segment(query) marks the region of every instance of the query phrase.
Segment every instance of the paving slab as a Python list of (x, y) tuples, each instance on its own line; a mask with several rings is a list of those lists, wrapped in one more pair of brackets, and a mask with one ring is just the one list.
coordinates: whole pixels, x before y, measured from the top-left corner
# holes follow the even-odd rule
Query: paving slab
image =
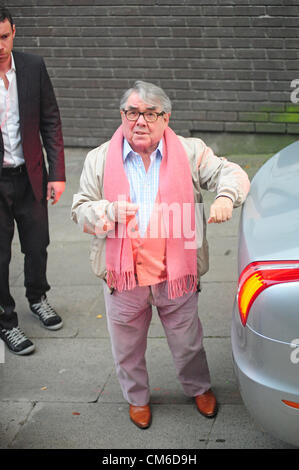
[(22, 357), (6, 352), (4, 364), (0, 364), (0, 398), (2, 402), (14, 400), (19, 401), (91, 402), (97, 400), (100, 393), (113, 370), (113, 362), (110, 350), (110, 345), (108, 339), (82, 339), (44, 338), (35, 340), (36, 350), (34, 354)]
[(276, 439), (265, 432), (256, 424), (242, 405), (230, 405), (226, 404), (222, 406), (221, 411), (217, 416), (216, 421), (212, 429), (209, 437), (209, 441), (207, 445), (207, 449), (293, 449), (294, 447), (281, 441), (281, 440)]
[(16, 301), (16, 311), (18, 312), (19, 324), (31, 339), (38, 338), (64, 338), (87, 337), (91, 338), (96, 337), (108, 337), (108, 332), (106, 327), (105, 316), (104, 301), (101, 287), (97, 286), (82, 285), (75, 288), (72, 286), (53, 286), (48, 293), (48, 300), (62, 318), (64, 323), (63, 329), (50, 331), (42, 327), (41, 322), (32, 314), (25, 296), (25, 289), (21, 287), (12, 287), (11, 292)]
[(209, 282), (235, 282), (238, 278), (238, 272), (237, 255), (234, 253), (230, 254), (230, 256), (214, 255), (211, 250), (209, 261), (209, 271), (202, 277), (202, 281)]
[(225, 338), (221, 337), (217, 338), (204, 338), (204, 344), (210, 369), (212, 387), (219, 402), (220, 407), (224, 404), (240, 404), (242, 400), (238, 389), (237, 382), (234, 372), (232, 359), (231, 344), (230, 337)]
[(198, 413), (193, 405), (152, 405), (153, 420), (150, 429), (140, 431), (129, 420), (127, 404), (121, 405), (97, 403), (86, 404), (78, 403), (46, 403), (42, 402), (32, 406), (25, 417), (11, 435), (9, 440), (6, 434), (7, 447), (13, 449), (274, 449), (293, 449), (293, 447), (270, 436), (258, 427), (241, 405), (225, 405), (214, 420), (207, 420)]
[(229, 337), (231, 332), (231, 326), (232, 312), (237, 286), (237, 282), (228, 282), (224, 281), (220, 282), (208, 282), (202, 281), (202, 290), (199, 295), (198, 309), (201, 322), (203, 327), (204, 335), (207, 337)]
[(63, 206), (58, 203), (56, 207), (55, 205), (49, 212), (49, 219), (50, 243), (57, 242), (80, 242), (88, 248), (92, 239), (91, 235), (85, 233), (79, 229), (78, 225), (74, 223), (70, 216), (71, 212), (71, 205)]
[(18, 403), (11, 401), (13, 402), (0, 402), (0, 449), (6, 449), (13, 440), (19, 431), (26, 421), (33, 407), (33, 403)]
[[(194, 410), (193, 406), (161, 405), (152, 405), (153, 421), (151, 427), (145, 430), (140, 430), (130, 422), (128, 414), (128, 405), (103, 404), (97, 403), (90, 404), (56, 403), (37, 403), (16, 437), (9, 447), (15, 449), (163, 449), (167, 448), (176, 449), (196, 449), (203, 448), (212, 427), (212, 422), (207, 420)], [(185, 431), (178, 433), (178, 428)]]
[(79, 182), (85, 159), (87, 154), (90, 149), (75, 148), (71, 149), (65, 149), (66, 180), (67, 178), (65, 191), (62, 195), (57, 205), (53, 206), (49, 205), (49, 211), (54, 210), (58, 207), (63, 206), (68, 206), (70, 210), (71, 203), (73, 199), (73, 194), (76, 193), (79, 187)]

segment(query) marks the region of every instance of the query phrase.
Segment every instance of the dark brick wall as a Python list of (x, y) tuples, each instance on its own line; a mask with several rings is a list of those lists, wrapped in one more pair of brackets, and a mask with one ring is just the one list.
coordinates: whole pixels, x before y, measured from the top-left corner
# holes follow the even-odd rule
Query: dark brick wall
[(119, 124), (119, 97), (137, 78), (153, 82), (163, 87), (173, 101), (172, 128), (185, 137), (202, 131), (299, 134), (299, 105), (290, 101), (292, 79), (299, 79), (299, 11), (298, 0), (202, 0), (63, 0), (9, 0), (7, 4), (14, 15), (17, 31), (15, 42), (16, 49), (40, 54), (44, 57), (54, 84), (62, 115), (65, 144), (69, 146), (95, 146), (108, 139)]

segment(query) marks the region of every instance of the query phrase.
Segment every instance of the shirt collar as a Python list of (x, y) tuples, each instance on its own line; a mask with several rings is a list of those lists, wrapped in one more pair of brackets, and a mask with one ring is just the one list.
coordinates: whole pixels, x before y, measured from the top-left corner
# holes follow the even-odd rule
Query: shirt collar
[(11, 66), (10, 71), (16, 71), (15, 63), (14, 58), (12, 52), (11, 55)]
[[(134, 152), (128, 141), (124, 137), (123, 150), (123, 161), (125, 161), (131, 152), (137, 154), (137, 152)], [(161, 139), (157, 148), (155, 151), (156, 152), (155, 156), (157, 156), (160, 154), (162, 158), (163, 152), (163, 140)]]

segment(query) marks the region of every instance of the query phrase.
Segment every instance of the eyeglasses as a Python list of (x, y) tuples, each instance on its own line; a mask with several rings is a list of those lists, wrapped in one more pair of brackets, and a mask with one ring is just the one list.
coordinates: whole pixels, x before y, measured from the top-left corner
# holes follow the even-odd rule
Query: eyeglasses
[(123, 110), (124, 113), (126, 117), (129, 121), (137, 121), (139, 118), (141, 114), (147, 123), (148, 122), (152, 123), (156, 121), (157, 121), (158, 117), (164, 115), (165, 113), (164, 111), (160, 113), (157, 113), (153, 111), (140, 112), (136, 110)]

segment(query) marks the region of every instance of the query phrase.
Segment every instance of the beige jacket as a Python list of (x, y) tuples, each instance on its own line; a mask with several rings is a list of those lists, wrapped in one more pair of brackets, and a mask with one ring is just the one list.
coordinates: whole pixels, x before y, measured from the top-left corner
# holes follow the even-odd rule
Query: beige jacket
[[(80, 180), (79, 192), (74, 195), (71, 213), (72, 220), (79, 225), (83, 231), (93, 235), (90, 254), (90, 258), (93, 271), (99, 277), (105, 280), (106, 274), (105, 242), (108, 231), (114, 228), (114, 224), (107, 216), (106, 209), (111, 201), (106, 200), (103, 191), (104, 169), (107, 152), (109, 145), (109, 141), (94, 149), (87, 154)], [(201, 189), (209, 190), (216, 193), (216, 197), (227, 196), (232, 199), (235, 208), (243, 203), (249, 190), (250, 184), (247, 174), (236, 164), (215, 156), (212, 150), (204, 144), (203, 140), (196, 138), (185, 138), (178, 136), (185, 150), (189, 160), (192, 178), (195, 202), (202, 203)], [(208, 244), (206, 238), (206, 223), (204, 217), (203, 224), (203, 235), (202, 244), (197, 250), (197, 263), (198, 279), (209, 270), (209, 261)]]

